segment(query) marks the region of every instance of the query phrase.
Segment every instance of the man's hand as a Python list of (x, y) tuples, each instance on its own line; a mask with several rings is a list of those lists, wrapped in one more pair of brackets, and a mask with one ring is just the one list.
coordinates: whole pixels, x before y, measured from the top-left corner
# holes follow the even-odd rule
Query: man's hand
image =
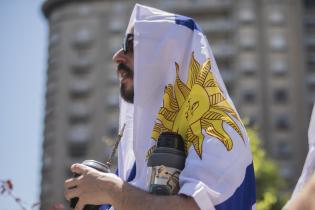
[(118, 196), (121, 192), (123, 181), (119, 177), (114, 174), (110, 173), (103, 173), (98, 171), (94, 169), (81, 164), (75, 164), (71, 166), (71, 171), (77, 174), (81, 174), (76, 178), (71, 178), (65, 181), (65, 196), (67, 200), (71, 200), (70, 199), (78, 196), (79, 200), (74, 210), (79, 210), (83, 209), (86, 204), (91, 204), (98, 205), (106, 203), (114, 204), (114, 199), (117, 200)]

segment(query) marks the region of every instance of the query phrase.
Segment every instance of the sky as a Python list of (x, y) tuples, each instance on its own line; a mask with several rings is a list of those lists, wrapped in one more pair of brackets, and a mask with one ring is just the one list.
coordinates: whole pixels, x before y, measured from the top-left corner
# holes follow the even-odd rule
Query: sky
[[(12, 180), (14, 188), (13, 189), (14, 194), (26, 202), (27, 209), (30, 209), (31, 204), (39, 201), (40, 185), (40, 178), (42, 147), (42, 140), (44, 112), (45, 78), (47, 54), (47, 25), (46, 20), (42, 14), (41, 7), (43, 0), (1, 0), (0, 5), (0, 105), (0, 180)], [(5, 195), (0, 195), (0, 210), (19, 210), (18, 205), (9, 197)]]

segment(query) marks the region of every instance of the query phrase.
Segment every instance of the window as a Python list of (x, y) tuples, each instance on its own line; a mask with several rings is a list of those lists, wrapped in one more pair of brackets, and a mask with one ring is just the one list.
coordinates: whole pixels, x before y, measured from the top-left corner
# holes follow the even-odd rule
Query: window
[(307, 9), (311, 8), (315, 8), (315, 1), (313, 0), (304, 0), (304, 4)]
[(73, 38), (73, 43), (75, 47), (82, 48), (86, 47), (91, 44), (93, 39), (92, 34), (88, 28), (80, 28), (79, 30), (74, 33)]
[(271, 70), (274, 74), (274, 75), (278, 76), (282, 76), (286, 74), (288, 71), (288, 67), (286, 62), (282, 60), (278, 59), (271, 62), (270, 66)]
[(274, 95), (274, 99), (275, 103), (286, 103), (288, 100), (288, 92), (287, 90), (283, 88), (278, 88), (280, 89), (276, 89), (273, 94)]
[(113, 17), (109, 23), (109, 28), (111, 32), (121, 32), (125, 26), (125, 22), (124, 24), (123, 20), (115, 18), (115, 20)]
[(257, 65), (256, 60), (254, 57), (246, 57), (242, 59), (241, 60), (240, 67), (242, 72), (247, 75), (254, 75), (257, 69)]
[(254, 49), (256, 46), (256, 37), (254, 33), (255, 33), (254, 31), (250, 30), (244, 30), (240, 31), (239, 40), (240, 38), (240, 47), (241, 47), (246, 50)]
[(75, 102), (70, 106), (69, 115), (70, 121), (73, 123), (82, 121), (86, 121), (90, 116), (91, 114), (89, 109), (88, 108), (87, 104), (86, 104), (82, 102)]
[(232, 30), (234, 26), (233, 25), (232, 21), (228, 19), (216, 19), (211, 21), (207, 20), (199, 21), (198, 23), (203, 30), (208, 33), (223, 32), (228, 32)]
[(289, 119), (287, 115), (282, 115), (284, 116), (278, 116), (275, 120), (275, 128), (279, 130), (288, 130), (290, 126)]
[(254, 103), (256, 99), (256, 96), (254, 92), (249, 90), (245, 91), (244, 90), (243, 97), (244, 102), (249, 103)]
[(91, 9), (87, 4), (83, 4), (79, 6), (78, 9), (78, 14), (84, 16), (89, 15), (91, 11)]
[(281, 167), (280, 173), (282, 177), (286, 179), (288, 181), (290, 181), (293, 175), (293, 173), (291, 167), (287, 166), (283, 167)]
[(234, 55), (235, 53), (235, 49), (233, 45), (229, 43), (221, 43), (217, 44), (214, 44), (212, 48), (213, 50), (214, 55), (220, 57), (230, 57)]
[(285, 50), (286, 46), (287, 48), (287, 43), (285, 37), (283, 35), (279, 34), (275, 34), (271, 36), (269, 42), (271, 43), (269, 43), (272, 50), (276, 51), (280, 51)]
[(81, 56), (75, 60), (72, 64), (72, 68), (74, 73), (81, 74), (83, 74), (89, 72), (91, 70), (92, 64), (90, 60), (87, 56)]
[(291, 157), (292, 153), (292, 149), (289, 142), (282, 140), (281, 140), (277, 142), (277, 152), (278, 158), (285, 159), (287, 159)]
[(82, 124), (72, 126), (72, 127), (69, 132), (69, 142), (76, 144), (77, 143), (86, 143), (90, 141), (91, 140), (90, 131), (90, 130), (86, 124), (82, 123)]
[(91, 91), (91, 85), (89, 81), (81, 79), (81, 80), (72, 81), (72, 83), (70, 83), (70, 87), (69, 87), (71, 95), (75, 97), (80, 97), (87, 96)]
[(285, 20), (285, 16), (284, 15), (280, 10), (276, 9), (271, 9), (270, 12), (268, 19), (269, 19), (270, 23), (276, 25), (283, 24)]
[(244, 49), (248, 50), (253, 49), (256, 47), (256, 41), (254, 36), (248, 35), (246, 35), (240, 39), (240, 46)]
[(255, 127), (257, 124), (257, 118), (254, 116), (249, 116), (248, 119), (248, 126), (251, 127)]
[(233, 81), (233, 71), (232, 73), (230, 69), (222, 69), (222, 67), (220, 71), (221, 71), (222, 80), (223, 78), (224, 82), (228, 82)]
[(307, 78), (307, 81), (308, 85), (314, 87), (313, 89), (315, 89), (315, 75), (313, 74), (314, 75), (310, 74)]
[(304, 23), (305, 27), (315, 27), (315, 16), (314, 15), (312, 16), (305, 16)]
[(83, 156), (86, 154), (87, 150), (88, 142), (92, 139), (90, 130), (86, 124), (78, 124), (80, 125), (76, 125), (71, 128), (70, 127), (68, 138), (68, 151), (71, 156), (76, 157)]
[[(307, 60), (307, 64), (312, 67), (315, 67), (315, 55), (311, 55), (313, 56), (309, 56)], [(315, 42), (315, 39), (314, 40)]]
[(305, 44), (310, 48), (315, 47), (315, 37), (309, 36), (307, 38), (306, 36)]
[(256, 17), (254, 12), (253, 9), (249, 8), (244, 8), (240, 10), (239, 16), (239, 20), (243, 23), (251, 23), (255, 21)]

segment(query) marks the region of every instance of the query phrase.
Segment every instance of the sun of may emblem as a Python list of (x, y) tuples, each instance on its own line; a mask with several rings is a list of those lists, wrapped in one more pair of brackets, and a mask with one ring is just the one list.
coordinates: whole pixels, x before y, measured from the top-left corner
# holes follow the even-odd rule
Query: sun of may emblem
[[(163, 104), (158, 113), (157, 119), (152, 132), (152, 139), (157, 140), (160, 134), (167, 131), (175, 132), (179, 134), (184, 138), (185, 142), (186, 152), (192, 144), (199, 157), (202, 158), (202, 145), (204, 140), (204, 136), (202, 130), (207, 134), (216, 138), (224, 144), (225, 148), (229, 151), (233, 148), (233, 142), (231, 137), (224, 129), (223, 124), (226, 123), (232, 127), (240, 136), (244, 140), (243, 136), (239, 127), (235, 121), (235, 119), (241, 122), (238, 115), (227, 101), (217, 83), (211, 70), (211, 63), (209, 58), (200, 66), (193, 53), (192, 54), (189, 66), (189, 75), (186, 83), (182, 82), (179, 76), (179, 65), (175, 62), (176, 70), (176, 79), (174, 85), (169, 84), (165, 88), (163, 99)], [(151, 148), (148, 153), (148, 157), (151, 152), (153, 148)]]

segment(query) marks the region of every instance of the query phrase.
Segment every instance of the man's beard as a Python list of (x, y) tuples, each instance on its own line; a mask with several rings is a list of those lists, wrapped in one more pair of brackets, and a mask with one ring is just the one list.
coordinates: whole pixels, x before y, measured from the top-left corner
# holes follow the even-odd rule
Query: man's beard
[[(133, 103), (134, 101), (134, 87), (132, 83), (131, 87), (127, 87), (127, 85), (122, 83), (120, 87), (120, 92), (121, 96), (125, 101), (129, 103)], [(122, 63), (119, 63), (117, 69), (118, 67), (119, 71), (124, 71), (125, 75), (126, 73), (125, 78), (127, 78), (133, 80), (133, 70), (126, 65)]]

